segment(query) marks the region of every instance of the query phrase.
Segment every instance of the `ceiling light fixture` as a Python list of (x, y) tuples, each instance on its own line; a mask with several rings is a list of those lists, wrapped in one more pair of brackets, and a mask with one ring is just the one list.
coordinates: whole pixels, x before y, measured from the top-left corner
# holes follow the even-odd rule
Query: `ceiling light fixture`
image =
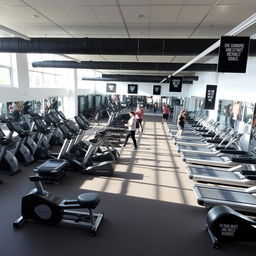
[(15, 36), (21, 38), (25, 40), (28, 40), (29, 42), (30, 39), (31, 38), (21, 33), (9, 28), (2, 25), (0, 25), (0, 30), (2, 30)]
[[(172, 74), (168, 75), (168, 78), (177, 74), (182, 71), (189, 66), (200, 59), (208, 54), (219, 47), (220, 45), (220, 40), (219, 40), (216, 42), (201, 53), (195, 57), (186, 64)], [(251, 26), (256, 23), (256, 13), (255, 13), (248, 18), (233, 29), (226, 33), (225, 36), (234, 36), (240, 33)], [(164, 82), (164, 78), (163, 80), (158, 84), (162, 84)]]

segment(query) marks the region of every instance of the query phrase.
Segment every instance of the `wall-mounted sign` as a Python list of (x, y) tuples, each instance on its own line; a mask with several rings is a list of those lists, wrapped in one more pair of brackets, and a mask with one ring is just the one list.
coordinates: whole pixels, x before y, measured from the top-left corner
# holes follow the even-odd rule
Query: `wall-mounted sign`
[(116, 93), (116, 84), (111, 83), (107, 83), (106, 86), (106, 92), (111, 93)]
[(170, 79), (169, 93), (170, 92), (181, 92), (182, 90), (182, 77), (180, 77), (172, 76)]
[(205, 100), (205, 104), (204, 108), (207, 109), (214, 109), (215, 105), (215, 103), (217, 87), (216, 85), (207, 85), (206, 90)]
[(137, 94), (138, 92), (138, 85), (136, 84), (128, 84), (128, 93), (131, 94)]
[(154, 85), (153, 88), (153, 95), (161, 95), (161, 86), (157, 85)]
[(219, 56), (218, 67), (217, 71), (220, 72), (243, 73), (247, 72), (246, 71), (247, 62), (248, 54), (250, 37), (243, 37), (223, 36), (225, 37), (221, 37), (221, 42), (219, 52)]

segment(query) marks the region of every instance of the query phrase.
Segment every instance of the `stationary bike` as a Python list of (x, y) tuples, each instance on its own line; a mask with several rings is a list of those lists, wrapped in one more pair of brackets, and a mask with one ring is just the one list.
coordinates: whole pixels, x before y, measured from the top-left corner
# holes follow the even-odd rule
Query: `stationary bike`
[[(91, 236), (95, 236), (98, 228), (103, 218), (103, 213), (93, 213), (93, 209), (96, 208), (100, 201), (99, 195), (96, 193), (88, 193), (80, 194), (76, 200), (66, 200), (56, 196), (44, 190), (41, 182), (42, 178), (38, 176), (33, 176), (29, 178), (35, 184), (35, 188), (30, 192), (22, 198), (21, 215), (13, 224), (14, 227), (17, 228), (21, 227), (25, 222), (32, 221), (38, 222), (44, 224), (50, 224), (67, 223), (78, 224), (83, 225), (89, 228)], [(81, 209), (83, 208), (87, 208), (89, 212), (75, 211), (69, 209)]]
[(256, 219), (248, 217), (242, 214), (241, 214), (227, 206), (222, 205), (216, 206), (209, 210), (208, 215), (207, 213), (206, 227), (205, 227), (209, 234), (213, 244), (213, 248), (219, 248), (219, 240), (238, 241), (256, 241), (256, 229), (255, 227), (256, 223)]

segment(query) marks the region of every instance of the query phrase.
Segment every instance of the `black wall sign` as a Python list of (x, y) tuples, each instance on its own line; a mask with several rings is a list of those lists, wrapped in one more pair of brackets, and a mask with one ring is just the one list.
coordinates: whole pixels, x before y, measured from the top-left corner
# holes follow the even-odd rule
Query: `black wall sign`
[(205, 100), (205, 104), (204, 108), (207, 109), (214, 109), (215, 105), (215, 103), (217, 87), (216, 85), (207, 85), (206, 90)]
[(106, 86), (106, 92), (111, 93), (116, 93), (116, 84), (111, 83), (107, 83)]
[(137, 94), (138, 92), (138, 85), (136, 84), (128, 84), (128, 93), (133, 94)]
[(182, 90), (182, 77), (178, 77), (174, 76), (170, 78), (170, 81), (169, 92), (181, 92)]
[(161, 95), (161, 86), (155, 85), (153, 87), (153, 95)]
[(218, 67), (217, 71), (220, 72), (243, 73), (247, 72), (246, 71), (246, 69), (248, 54), (249, 44), (250, 38), (248, 37), (241, 37), (223, 36), (225, 37), (221, 37), (221, 42), (219, 52), (219, 56)]

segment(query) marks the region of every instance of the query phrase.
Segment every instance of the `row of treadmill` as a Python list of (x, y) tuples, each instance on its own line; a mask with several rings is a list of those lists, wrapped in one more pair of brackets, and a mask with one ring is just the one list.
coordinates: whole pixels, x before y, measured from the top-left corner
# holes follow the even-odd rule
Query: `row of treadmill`
[[(126, 112), (120, 104), (113, 115), (115, 116), (107, 126), (96, 129), (92, 128), (88, 119), (82, 114), (75, 116), (73, 120), (65, 117), (64, 113), (55, 109), (51, 109), (46, 113), (44, 118), (37, 114), (32, 113), (28, 111), (24, 114), (24, 124), (11, 118), (1, 118), (1, 122), (4, 123), (9, 130), (7, 137), (4, 132), (0, 129), (0, 167), (2, 172), (13, 175), (21, 171), (20, 161), (27, 165), (35, 161), (44, 161), (34, 168), (35, 175), (29, 177), (30, 181), (34, 183), (35, 188), (21, 198), (21, 215), (13, 223), (13, 228), (19, 228), (28, 222), (36, 222), (48, 225), (63, 224), (70, 224), (82, 226), (89, 230), (91, 236), (95, 236), (98, 229), (103, 219), (104, 214), (100, 212), (94, 212), (100, 201), (100, 197), (98, 193), (92, 192), (88, 192), (78, 195), (74, 200), (67, 200), (59, 197), (45, 190), (42, 183), (59, 183), (61, 178), (65, 175), (66, 170), (78, 171), (84, 174), (110, 176), (114, 175), (114, 166), (120, 154), (112, 144), (118, 145), (126, 134), (126, 129), (124, 125), (129, 118), (129, 114), (122, 114)], [(93, 132), (93, 136), (87, 136), (89, 130)], [(60, 149), (55, 154), (54, 149)], [(86, 137), (91, 138), (85, 140)]]
[(187, 123), (182, 136), (177, 136), (177, 125), (169, 124), (170, 134), (182, 159), (186, 164), (186, 169), (188, 176), (196, 182), (193, 188), (198, 204), (209, 208), (206, 220), (206, 229), (210, 235), (214, 248), (220, 247), (220, 240), (235, 240), (256, 241), (256, 221), (252, 216), (256, 216), (256, 172), (255, 167), (256, 161), (255, 152), (247, 152), (242, 149), (240, 140), (243, 135), (231, 128), (220, 129), (220, 124), (218, 121), (208, 120), (205, 116), (201, 117), (192, 112), (187, 114)]
[[(27, 165), (36, 161), (43, 162), (33, 169), (43, 178), (43, 181), (51, 183), (58, 183), (65, 174), (66, 170), (73, 170), (78, 171), (84, 174), (110, 176), (114, 174), (115, 163), (119, 156), (118, 151), (114, 148), (113, 144), (118, 145), (125, 136), (126, 130), (123, 125), (127, 121), (127, 116), (123, 115), (122, 118), (116, 118), (115, 121), (119, 122), (119, 126), (112, 127), (108, 126), (101, 129), (89, 140), (85, 141), (84, 138), (85, 134), (91, 127), (89, 120), (82, 114), (75, 116), (73, 120), (65, 117), (64, 113), (55, 109), (51, 109), (44, 117), (30, 112), (26, 112), (23, 123), (11, 118), (1, 118), (1, 121), (9, 131), (7, 136), (0, 128), (0, 171), (9, 175), (13, 175), (21, 171), (21, 167), (20, 163)], [(126, 119), (121, 122), (123, 118)]]

